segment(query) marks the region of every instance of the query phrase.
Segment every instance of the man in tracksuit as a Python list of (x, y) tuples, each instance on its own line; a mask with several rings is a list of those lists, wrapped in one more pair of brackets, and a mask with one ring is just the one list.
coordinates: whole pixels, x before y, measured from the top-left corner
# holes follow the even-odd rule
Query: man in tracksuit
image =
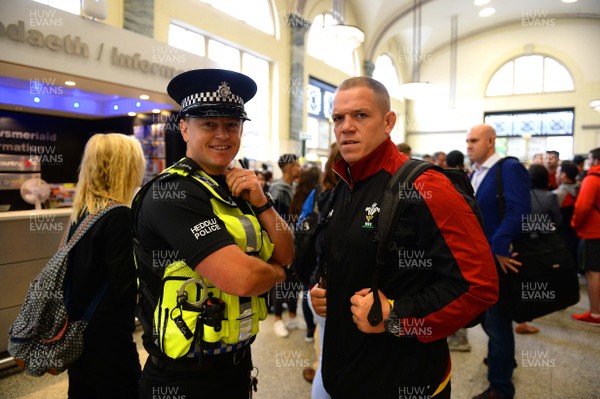
[(497, 274), (491, 250), (474, 212), (445, 176), (438, 171), (428, 170), (419, 176), (409, 192), (416, 197), (409, 201), (396, 226), (378, 279), (383, 321), (372, 327), (367, 318), (374, 299), (370, 290), (376, 263), (377, 243), (375, 239), (384, 187), (391, 177), (408, 158), (399, 152), (389, 136), (396, 121), (396, 114), (390, 110), (389, 94), (383, 85), (370, 78), (360, 77), (346, 80), (337, 88), (333, 103), (334, 132), (342, 157), (333, 167), (341, 179), (337, 187), (332, 206), (333, 212), (324, 233), (325, 281), (310, 292), (316, 313), (327, 317), (323, 351), (323, 376), (325, 387), (332, 398), (397, 398), (419, 397), (450, 398), (451, 363), (446, 337), (463, 327), (497, 300)]
[(582, 182), (580, 192), (575, 203), (573, 218), (571, 222), (573, 228), (583, 241), (582, 261), (587, 281), (587, 288), (591, 310), (582, 314), (571, 315), (574, 320), (591, 326), (600, 326), (600, 148), (591, 150), (588, 157), (591, 166)]

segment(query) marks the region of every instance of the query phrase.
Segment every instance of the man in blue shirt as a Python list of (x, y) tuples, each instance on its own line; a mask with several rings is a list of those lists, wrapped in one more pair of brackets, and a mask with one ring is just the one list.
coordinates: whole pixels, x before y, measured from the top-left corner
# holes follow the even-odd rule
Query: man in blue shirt
[[(496, 131), (490, 125), (480, 124), (471, 128), (467, 135), (467, 155), (473, 167), (471, 180), (484, 222), (484, 231), (500, 268), (498, 272), (500, 280), (509, 273), (517, 273), (521, 263), (514, 259), (511, 250), (511, 242), (521, 234), (521, 224), (522, 216), (530, 213), (530, 185), (528, 171), (515, 159), (507, 159), (501, 166), (497, 163), (502, 158), (495, 150)], [(514, 397), (515, 389), (512, 379), (515, 351), (514, 335), (510, 316), (504, 313), (501, 308), (502, 296), (502, 284), (500, 284), (500, 300), (487, 310), (483, 327), (489, 338), (487, 359), (489, 388), (472, 399), (510, 399)], [(505, 208), (504, 215), (500, 215), (496, 175), (498, 167), (501, 167), (501, 176), (504, 188)]]

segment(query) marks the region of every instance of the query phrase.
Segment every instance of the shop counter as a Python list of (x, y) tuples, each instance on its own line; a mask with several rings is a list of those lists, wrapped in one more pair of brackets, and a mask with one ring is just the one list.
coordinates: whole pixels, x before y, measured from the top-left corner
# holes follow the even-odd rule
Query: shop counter
[(33, 210), (24, 211), (0, 212), (0, 354), (7, 350), (8, 332), (19, 311), (31, 282), (56, 251), (68, 224), (71, 212), (71, 207), (61, 209)]

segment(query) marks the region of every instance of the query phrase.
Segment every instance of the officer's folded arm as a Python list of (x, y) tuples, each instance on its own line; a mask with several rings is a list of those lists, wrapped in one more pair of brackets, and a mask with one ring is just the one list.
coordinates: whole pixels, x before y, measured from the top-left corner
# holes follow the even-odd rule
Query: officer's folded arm
[(287, 265), (291, 264), (294, 258), (294, 239), (292, 231), (289, 226), (272, 207), (258, 215), (258, 219), (262, 227), (268, 234), (275, 247), (270, 259), (273, 261), (282, 265)]
[(277, 283), (285, 281), (285, 272), (282, 264), (274, 260), (266, 262), (256, 257), (247, 255), (237, 246), (232, 244), (221, 248), (212, 253), (205, 258), (195, 267), (195, 271), (213, 283), (216, 287), (225, 292), (233, 295), (242, 296), (254, 296), (262, 294), (266, 292)]
[[(292, 231), (288, 224), (283, 220), (275, 210), (272, 196), (264, 194), (255, 175), (248, 177), (247, 170), (243, 170), (238, 168), (233, 168), (227, 171), (227, 183), (233, 195), (240, 197), (248, 202), (253, 208), (255, 214), (262, 228), (266, 231), (275, 247), (270, 259), (275, 263), (283, 265), (291, 264), (294, 258), (294, 240)], [(249, 179), (241, 184), (238, 183), (240, 175)]]

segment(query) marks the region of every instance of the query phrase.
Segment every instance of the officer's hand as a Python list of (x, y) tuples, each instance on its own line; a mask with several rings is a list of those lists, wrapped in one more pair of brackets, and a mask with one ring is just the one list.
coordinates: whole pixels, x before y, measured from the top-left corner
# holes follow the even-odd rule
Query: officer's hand
[(267, 202), (267, 198), (262, 189), (255, 173), (251, 170), (233, 167), (235, 168), (228, 169), (225, 173), (226, 181), (233, 196), (241, 198), (249, 202), (256, 207), (264, 206)]
[(509, 270), (515, 273), (519, 273), (518, 267), (522, 266), (522, 263), (513, 258), (519, 254), (515, 252), (516, 253), (513, 253), (511, 257), (504, 256), (496, 254), (497, 259), (504, 274), (507, 274)]
[(316, 314), (322, 317), (326, 317), (326, 290), (319, 285), (315, 285), (310, 291), (311, 297), (311, 301)]
[[(351, 297), (351, 307), (352, 319), (360, 331), (366, 333), (378, 333), (385, 332), (383, 321), (375, 326), (371, 326), (368, 320), (368, 315), (371, 309), (373, 302), (373, 294), (369, 288), (364, 288)], [(389, 312), (389, 305), (387, 301), (387, 297), (379, 290), (380, 301), (381, 299), (383, 320), (387, 319)]]

